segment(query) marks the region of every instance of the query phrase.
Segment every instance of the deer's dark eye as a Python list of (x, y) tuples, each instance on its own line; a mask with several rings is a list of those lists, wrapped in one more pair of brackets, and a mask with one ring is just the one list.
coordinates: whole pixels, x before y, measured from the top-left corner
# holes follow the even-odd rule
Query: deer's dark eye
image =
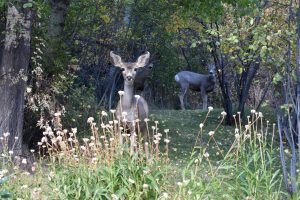
[(125, 69), (123, 68), (121, 68), (121, 71), (125, 71)]
[(134, 67), (134, 71), (137, 71), (139, 69), (135, 68)]

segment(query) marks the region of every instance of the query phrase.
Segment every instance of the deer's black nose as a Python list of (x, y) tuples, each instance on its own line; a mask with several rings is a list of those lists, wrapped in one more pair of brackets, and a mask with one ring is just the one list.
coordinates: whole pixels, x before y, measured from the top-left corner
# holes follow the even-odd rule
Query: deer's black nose
[(130, 81), (134, 78), (132, 76), (128, 76), (126, 77), (128, 81)]

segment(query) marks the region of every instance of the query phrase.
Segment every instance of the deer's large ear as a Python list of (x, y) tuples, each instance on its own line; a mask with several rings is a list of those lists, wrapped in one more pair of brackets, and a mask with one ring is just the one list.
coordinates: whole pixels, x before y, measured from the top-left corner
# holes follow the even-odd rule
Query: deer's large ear
[(120, 56), (113, 53), (113, 51), (110, 51), (110, 55), (111, 57), (112, 63), (114, 66), (123, 68), (123, 64), (122, 60)]
[(149, 61), (150, 55), (151, 54), (147, 51), (146, 53), (140, 56), (139, 57), (135, 63), (134, 67), (137, 68), (143, 67), (147, 65)]

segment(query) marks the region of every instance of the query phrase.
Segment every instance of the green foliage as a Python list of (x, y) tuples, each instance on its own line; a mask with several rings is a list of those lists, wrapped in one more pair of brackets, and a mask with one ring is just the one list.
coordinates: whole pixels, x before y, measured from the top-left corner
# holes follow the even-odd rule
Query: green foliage
[(160, 194), (163, 190), (166, 183), (166, 170), (164, 164), (160, 165), (159, 163), (152, 165), (147, 164), (146, 160), (141, 160), (136, 156), (131, 157), (125, 153), (118, 159), (106, 166), (99, 165), (95, 169), (87, 165), (81, 164), (77, 166), (58, 166), (52, 169), (54, 175), (49, 183), (50, 188), (60, 191), (57, 197), (59, 199), (113, 199), (117, 197), (120, 199), (157, 199)]
[[(4, 189), (5, 190), (0, 190), (0, 197), (4, 199), (12, 197), (12, 195), (9, 191)], [(0, 181), (0, 187), (7, 182), (8, 182), (9, 179), (8, 176), (5, 176), (1, 178)]]
[(94, 94), (95, 93), (95, 89), (91, 87), (90, 87), (80, 86), (82, 87), (77, 87), (74, 89), (70, 90), (66, 100), (68, 102), (65, 107), (66, 112), (63, 118), (64, 123), (68, 126), (66, 127), (69, 128), (77, 127), (80, 131), (79, 136), (83, 136), (89, 132), (89, 127), (86, 121), (88, 117), (95, 116), (97, 120), (98, 119), (100, 110), (101, 110), (101, 106), (99, 105), (98, 104)]

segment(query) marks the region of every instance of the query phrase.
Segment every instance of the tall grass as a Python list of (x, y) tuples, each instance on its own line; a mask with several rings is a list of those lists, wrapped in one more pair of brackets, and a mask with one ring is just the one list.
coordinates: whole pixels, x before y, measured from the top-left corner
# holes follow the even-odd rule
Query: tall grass
[[(282, 178), (279, 163), (278, 151), (274, 147), (275, 124), (270, 125), (268, 121), (264, 123), (263, 117), (262, 113), (251, 110), (251, 116), (247, 116), (247, 122), (243, 125), (239, 112), (234, 116), (235, 122), (235, 132), (232, 136), (232, 144), (226, 153), (223, 153), (215, 139), (214, 136), (219, 126), (222, 122), (227, 113), (221, 112), (221, 121), (215, 130), (208, 132), (209, 136), (209, 140), (203, 143), (199, 146), (195, 145), (191, 158), (191, 162), (184, 169), (182, 175), (182, 181), (177, 183), (179, 192), (176, 194), (175, 199), (267, 199), (273, 200), (286, 198), (287, 194), (282, 191)], [(219, 150), (217, 153), (221, 158), (217, 161), (211, 160), (209, 152), (213, 146)], [(200, 123), (200, 130), (197, 138), (201, 140), (207, 117), (206, 117), (203, 123)], [(210, 108), (208, 114), (213, 109)]]
[[(47, 196), (53, 199), (157, 199), (166, 196), (166, 191), (168, 167), (168, 157), (165, 152), (161, 152), (158, 146), (162, 139), (162, 134), (158, 132), (158, 122), (151, 128), (153, 137), (148, 141), (136, 140), (132, 144), (131, 135), (126, 128), (126, 124), (115, 119), (114, 110), (112, 110), (110, 116), (105, 111), (101, 112), (99, 128), (92, 117), (88, 118), (87, 122), (91, 130), (91, 135), (80, 139), (77, 136), (77, 128), (69, 130), (62, 128), (60, 113), (56, 113), (53, 119), (53, 125), (51, 128), (47, 122), (44, 126), (43, 137), (39, 143), (38, 160), (32, 166), (33, 175), (19, 169), (18, 164), (9, 172), (11, 179), (5, 186), (16, 197), (22, 199), (46, 199)], [(6, 168), (10, 168), (15, 165), (10, 161), (2, 166)], [(21, 159), (20, 166), (28, 164), (26, 159)], [(165, 145), (164, 149), (168, 149), (168, 142), (165, 138)]]
[[(43, 125), (44, 131), (42, 140), (38, 144), (39, 150), (30, 152), (34, 155), (33, 165), (24, 158), (18, 157), (12, 158), (13, 150), (7, 149), (2, 155), (0, 177), (0, 191), (9, 196), (12, 195), (13, 199), (111, 199), (174, 199), (178, 200), (207, 199), (288, 199), (283, 187), (278, 154), (275, 137), (275, 125), (265, 120), (262, 114), (252, 110), (250, 115), (243, 124), (239, 112), (235, 117), (235, 129), (232, 133), (232, 143), (224, 152), (224, 147), (219, 146), (219, 141), (215, 138), (216, 134), (223, 134), (218, 131), (227, 113), (222, 112), (220, 121), (213, 130), (205, 130), (209, 122), (208, 118), (213, 109), (210, 107), (204, 121), (199, 124), (199, 132), (195, 140), (195, 145), (189, 158), (190, 162), (181, 171), (180, 181), (171, 182), (176, 175), (170, 168), (171, 163), (168, 157), (170, 137), (173, 133), (167, 129), (161, 132), (157, 121), (151, 122), (146, 118), (148, 140), (144, 141), (139, 138), (132, 143), (131, 136), (126, 128), (126, 120), (122, 121), (116, 120), (114, 109), (109, 113), (101, 112), (97, 124), (91, 116), (87, 121), (90, 128), (90, 136), (78, 137), (76, 128), (69, 130), (63, 129), (60, 113), (56, 113), (52, 121), (52, 126), (46, 123)], [(4, 138), (0, 138), (3, 144), (7, 143), (8, 135)], [(32, 173), (22, 170), (29, 167)], [(214, 151), (218, 156), (212, 155)]]

